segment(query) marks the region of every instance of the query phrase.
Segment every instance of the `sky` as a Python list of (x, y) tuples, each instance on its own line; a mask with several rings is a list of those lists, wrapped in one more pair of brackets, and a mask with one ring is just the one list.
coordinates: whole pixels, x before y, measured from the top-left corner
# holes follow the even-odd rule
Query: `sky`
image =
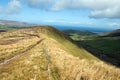
[(120, 0), (0, 0), (0, 20), (9, 20), (25, 22), (44, 25), (56, 25), (67, 26), (72, 27), (70, 26), (83, 27), (93, 28), (104, 29), (109, 29), (111, 30), (116, 29), (120, 29)]

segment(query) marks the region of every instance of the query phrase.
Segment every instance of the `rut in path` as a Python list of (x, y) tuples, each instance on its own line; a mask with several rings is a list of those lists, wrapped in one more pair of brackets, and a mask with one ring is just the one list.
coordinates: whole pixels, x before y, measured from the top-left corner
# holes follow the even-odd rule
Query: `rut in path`
[(31, 46), (27, 49), (25, 51), (21, 52), (17, 55), (16, 55), (13, 57), (9, 59), (4, 61), (5, 62), (0, 63), (0, 66), (4, 65), (8, 63), (13, 60), (18, 59), (20, 57), (33, 48), (43, 41), (45, 39), (40, 39), (40, 40), (36, 42), (37, 43)]
[(50, 57), (47, 50), (46, 46), (43, 44), (42, 49), (43, 47), (43, 54), (45, 54), (46, 64), (46, 69), (45, 69), (48, 73), (48, 80), (51, 80), (51, 74), (50, 61)]

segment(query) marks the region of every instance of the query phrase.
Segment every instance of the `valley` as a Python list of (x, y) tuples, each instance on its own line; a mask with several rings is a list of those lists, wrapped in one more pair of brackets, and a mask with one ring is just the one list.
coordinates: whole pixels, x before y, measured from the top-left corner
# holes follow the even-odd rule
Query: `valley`
[[(119, 29), (108, 33), (96, 34), (90, 34), (92, 35), (84, 34), (85, 35), (81, 34), (77, 34), (79, 33), (75, 31), (74, 32), (74, 35), (69, 35), (69, 34), (70, 33), (70, 34), (73, 33), (73, 32), (70, 32), (67, 34), (74, 40), (74, 41), (78, 46), (82, 46), (83, 47), (94, 55), (98, 57), (98, 58), (111, 64), (115, 65), (119, 67), (120, 65), (120, 59), (119, 61), (120, 54), (120, 49), (119, 51), (120, 43), (119, 41), (120, 39), (119, 33), (120, 35)], [(78, 32), (80, 33), (82, 32), (80, 31)]]

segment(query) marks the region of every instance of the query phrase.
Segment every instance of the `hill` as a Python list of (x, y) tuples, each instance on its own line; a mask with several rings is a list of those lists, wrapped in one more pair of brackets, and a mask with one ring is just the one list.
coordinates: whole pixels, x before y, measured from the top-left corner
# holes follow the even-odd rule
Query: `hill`
[(0, 33), (0, 79), (3, 80), (15, 80), (13, 79), (20, 80), (112, 80), (114, 79), (119, 80), (120, 78), (119, 73), (120, 75), (120, 69), (105, 63), (101, 61), (97, 58), (92, 55), (83, 48), (77, 46), (73, 43), (71, 39), (62, 32), (52, 27), (48, 26), (36, 26), (38, 27), (34, 27), (16, 30)]
[(0, 32), (5, 32), (5, 31), (18, 29), (27, 27), (34, 26), (36, 24), (31, 24), (23, 22), (14, 21), (8, 20), (0, 20)]
[(24, 28), (22, 27), (18, 27), (5, 25), (0, 25), (0, 32), (5, 32), (10, 30), (14, 30)]
[(89, 36), (90, 37), (95, 35), (97, 34), (86, 30), (64, 30), (63, 32), (74, 40), (77, 40), (86, 38), (86, 35), (88, 37)]
[(120, 29), (116, 29), (118, 30), (115, 30), (111, 32), (104, 34), (103, 34), (99, 37), (120, 37)]
[(5, 25), (17, 27), (27, 27), (35, 25), (36, 24), (31, 24), (23, 22), (16, 21), (8, 20), (0, 20), (0, 25)]
[(101, 59), (111, 63), (112, 64), (119, 66), (120, 66), (120, 49), (119, 51), (120, 45), (120, 38), (119, 33), (120, 35), (120, 30), (118, 29), (119, 30), (115, 30), (111, 32), (107, 33), (99, 34), (91, 36), (78, 36), (77, 38), (73, 38), (76, 36), (71, 36), (73, 40), (78, 44), (76, 45), (80, 45), (81, 47), (81, 45), (89, 51), (100, 58)]
[(74, 34), (82, 36), (90, 35), (94, 35), (96, 34), (89, 31), (83, 30), (64, 30), (63, 32), (67, 34), (68, 35), (76, 35)]

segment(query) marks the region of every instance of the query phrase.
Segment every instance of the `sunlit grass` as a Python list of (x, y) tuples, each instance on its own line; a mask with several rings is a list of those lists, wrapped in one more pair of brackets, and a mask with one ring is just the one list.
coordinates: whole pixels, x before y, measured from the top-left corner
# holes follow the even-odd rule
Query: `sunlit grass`
[[(80, 48), (70, 41), (69, 40), (69, 39), (59, 32), (57, 33), (56, 33), (53, 28), (49, 33), (46, 30), (52, 29), (47, 27), (46, 28), (42, 27), (42, 28), (37, 27), (35, 28), (21, 29), (21, 30), (9, 32), (12, 34), (4, 33), (4, 34), (0, 39), (1, 40), (8, 37), (9, 39), (11, 35), (13, 37), (17, 36), (17, 34), (13, 34), (15, 33), (19, 33), (18, 35), (21, 36), (23, 34), (19, 34), (25, 32), (26, 32), (30, 34), (36, 34), (40, 36), (40, 38), (39, 38), (35, 36), (30, 37), (30, 36), (24, 34), (24, 36), (29, 37), (16, 42), (16, 43), (4, 45), (0, 45), (0, 50), (4, 52), (1, 52), (0, 54), (8, 55), (4, 53), (9, 53), (9, 51), (11, 52), (9, 56), (5, 56), (4, 56), (6, 60), (10, 56), (13, 56), (21, 54), (21, 51), (18, 49), (27, 49), (32, 45), (36, 44), (35, 46), (23, 53), (25, 54), (21, 56), (12, 60), (5, 64), (1, 65), (0, 66), (0, 80), (115, 80), (113, 79), (118, 80), (120, 79), (120, 69), (102, 62), (88, 52), (82, 48)], [(40, 40), (43, 39), (42, 41), (38, 43), (39, 39)], [(18, 51), (18, 54), (16, 54), (16, 51)], [(11, 50), (14, 49), (16, 50)], [(13, 55), (12, 53), (13, 51)], [(14, 53), (15, 51), (15, 55)]]

